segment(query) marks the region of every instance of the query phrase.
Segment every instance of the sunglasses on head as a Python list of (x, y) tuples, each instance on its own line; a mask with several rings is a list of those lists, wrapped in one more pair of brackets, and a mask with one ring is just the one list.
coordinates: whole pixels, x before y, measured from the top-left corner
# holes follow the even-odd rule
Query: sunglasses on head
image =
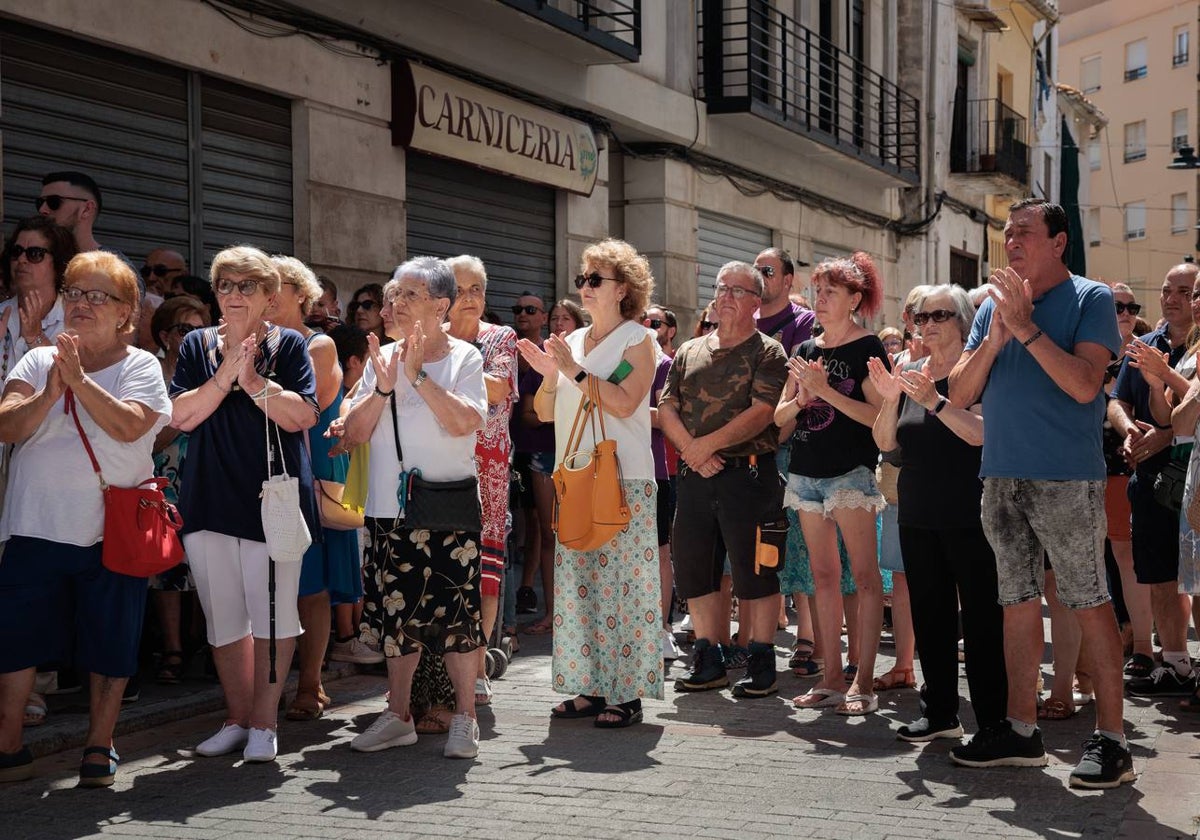
[(701, 330), (709, 330), (717, 328), (718, 324), (719, 323), (706, 320), (700, 320), (700, 326)]
[(912, 315), (913, 323), (919, 326), (923, 326), (931, 320), (935, 323), (943, 323), (955, 317), (955, 313), (948, 310), (941, 309), (930, 312), (919, 312)]
[(15, 261), (24, 255), (29, 263), (33, 264), (37, 264), (42, 262), (49, 252), (47, 248), (36, 246), (25, 247), (14, 243), (9, 250), (9, 257), (11, 261)]
[(511, 310), (514, 315), (518, 315), (522, 313), (531, 316), (537, 314), (543, 311), (541, 308), (533, 305), (518, 305), (520, 304), (511, 306)]
[(163, 264), (156, 264), (152, 266), (148, 264), (144, 264), (140, 269), (140, 273), (143, 279), (148, 280), (152, 275), (160, 278), (164, 278), (170, 273), (175, 270)]
[(574, 282), (577, 289), (582, 289), (585, 284), (594, 289), (600, 287), (604, 281), (621, 282), (619, 278), (602, 276), (599, 272), (593, 272), (586, 275), (582, 274), (578, 275), (574, 278)]
[(1128, 303), (1117, 301), (1115, 304), (1116, 313), (1119, 315), (1127, 311), (1130, 314), (1135, 316), (1138, 315), (1142, 308), (1141, 304), (1133, 303)]
[(57, 211), (62, 205), (64, 201), (76, 201), (85, 202), (90, 199), (52, 194), (41, 196), (35, 199), (35, 207), (39, 212), (44, 203), (53, 212)]
[(252, 296), (257, 290), (260, 284), (258, 280), (248, 279), (237, 282), (228, 279), (222, 278), (217, 281), (216, 289), (217, 293), (223, 295), (228, 295), (232, 293), (236, 287), (238, 292), (245, 297)]
[(665, 321), (658, 319), (647, 318), (643, 320), (643, 325), (651, 329), (657, 330), (664, 325)]

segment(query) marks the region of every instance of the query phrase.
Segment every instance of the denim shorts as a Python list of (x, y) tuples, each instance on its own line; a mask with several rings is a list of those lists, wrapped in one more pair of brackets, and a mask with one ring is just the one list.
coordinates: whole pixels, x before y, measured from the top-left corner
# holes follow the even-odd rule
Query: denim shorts
[(886, 502), (877, 487), (874, 470), (859, 466), (842, 475), (826, 478), (816, 478), (789, 473), (785, 497), (785, 505), (800, 511), (820, 513), (828, 518), (835, 508), (862, 508), (877, 513), (886, 508)]
[(1108, 524), (1104, 506), (1106, 481), (1059, 481), (985, 477), (981, 509), (981, 524), (996, 556), (1000, 605), (1010, 606), (1041, 598), (1044, 591), (1044, 555), (1048, 555), (1055, 573), (1058, 596), (1063, 605), (1072, 609), (1087, 609), (1110, 601), (1103, 549)]

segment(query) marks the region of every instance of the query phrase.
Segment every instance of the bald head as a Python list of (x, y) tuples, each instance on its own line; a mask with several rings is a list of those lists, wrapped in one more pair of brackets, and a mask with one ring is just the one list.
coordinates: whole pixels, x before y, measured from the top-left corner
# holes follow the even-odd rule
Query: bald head
[(1200, 266), (1188, 263), (1182, 263), (1171, 268), (1165, 276), (1160, 293), (1160, 301), (1163, 317), (1175, 332), (1185, 331), (1192, 326), (1191, 295), (1200, 271)]
[(149, 253), (141, 270), (142, 275), (149, 289), (161, 295), (170, 290), (174, 278), (187, 272), (187, 262), (179, 252), (165, 248), (158, 248)]

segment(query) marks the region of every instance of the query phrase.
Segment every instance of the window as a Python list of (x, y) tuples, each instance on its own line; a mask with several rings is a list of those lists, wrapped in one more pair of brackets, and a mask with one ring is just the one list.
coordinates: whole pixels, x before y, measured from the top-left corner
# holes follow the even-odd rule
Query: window
[(1092, 139), (1087, 148), (1087, 157), (1090, 171), (1097, 171), (1101, 169), (1102, 139), (1098, 137)]
[(1145, 238), (1145, 203), (1140, 201), (1127, 203), (1125, 207), (1125, 240), (1140, 240)]
[(1089, 94), (1101, 89), (1101, 58), (1098, 54), (1082, 59), (1080, 76), (1083, 93)]
[(1180, 109), (1172, 112), (1172, 152), (1177, 152), (1180, 148), (1188, 143), (1188, 120), (1187, 109)]
[(1143, 120), (1133, 123), (1127, 123), (1124, 128), (1125, 142), (1124, 160), (1126, 163), (1143, 160), (1146, 156), (1146, 124)]
[(1101, 245), (1100, 209), (1094, 207), (1088, 209), (1086, 215), (1086, 230), (1089, 246), (1095, 247)]
[(1173, 34), (1173, 67), (1178, 67), (1186, 65), (1189, 60), (1189, 30), (1187, 26), (1176, 27)]
[(1182, 234), (1187, 232), (1189, 224), (1190, 214), (1188, 204), (1188, 195), (1185, 193), (1172, 194), (1171, 201), (1171, 230), (1172, 234)]
[(1143, 78), (1147, 75), (1147, 62), (1146, 39), (1140, 40), (1128, 43), (1125, 48), (1126, 61), (1125, 68), (1125, 82)]

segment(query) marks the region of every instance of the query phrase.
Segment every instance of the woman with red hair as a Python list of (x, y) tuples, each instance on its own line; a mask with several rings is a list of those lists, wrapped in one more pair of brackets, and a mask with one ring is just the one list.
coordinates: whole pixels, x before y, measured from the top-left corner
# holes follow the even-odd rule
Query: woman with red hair
[[(880, 309), (882, 298), (881, 280), (870, 256), (860, 251), (847, 258), (828, 260), (816, 267), (811, 280), (816, 296), (814, 310), (824, 332), (798, 346), (789, 362), (789, 376), (774, 416), (780, 428), (794, 428), (786, 504), (797, 509), (804, 539), (809, 549), (815, 589), (817, 643), (825, 655), (824, 678), (807, 693), (793, 700), (800, 709), (834, 706), (840, 715), (864, 715), (878, 710), (878, 700), (873, 691), (873, 672), (883, 619), (882, 583), (877, 561), (876, 514), (886, 506), (873, 477), (879, 453), (870, 431), (883, 401), (869, 378), (867, 360), (874, 357), (888, 365), (888, 357), (880, 340), (856, 320), (856, 315), (869, 318)], [(837, 531), (842, 531), (858, 593), (859, 664), (848, 690), (842, 673), (839, 635), (843, 613)]]

